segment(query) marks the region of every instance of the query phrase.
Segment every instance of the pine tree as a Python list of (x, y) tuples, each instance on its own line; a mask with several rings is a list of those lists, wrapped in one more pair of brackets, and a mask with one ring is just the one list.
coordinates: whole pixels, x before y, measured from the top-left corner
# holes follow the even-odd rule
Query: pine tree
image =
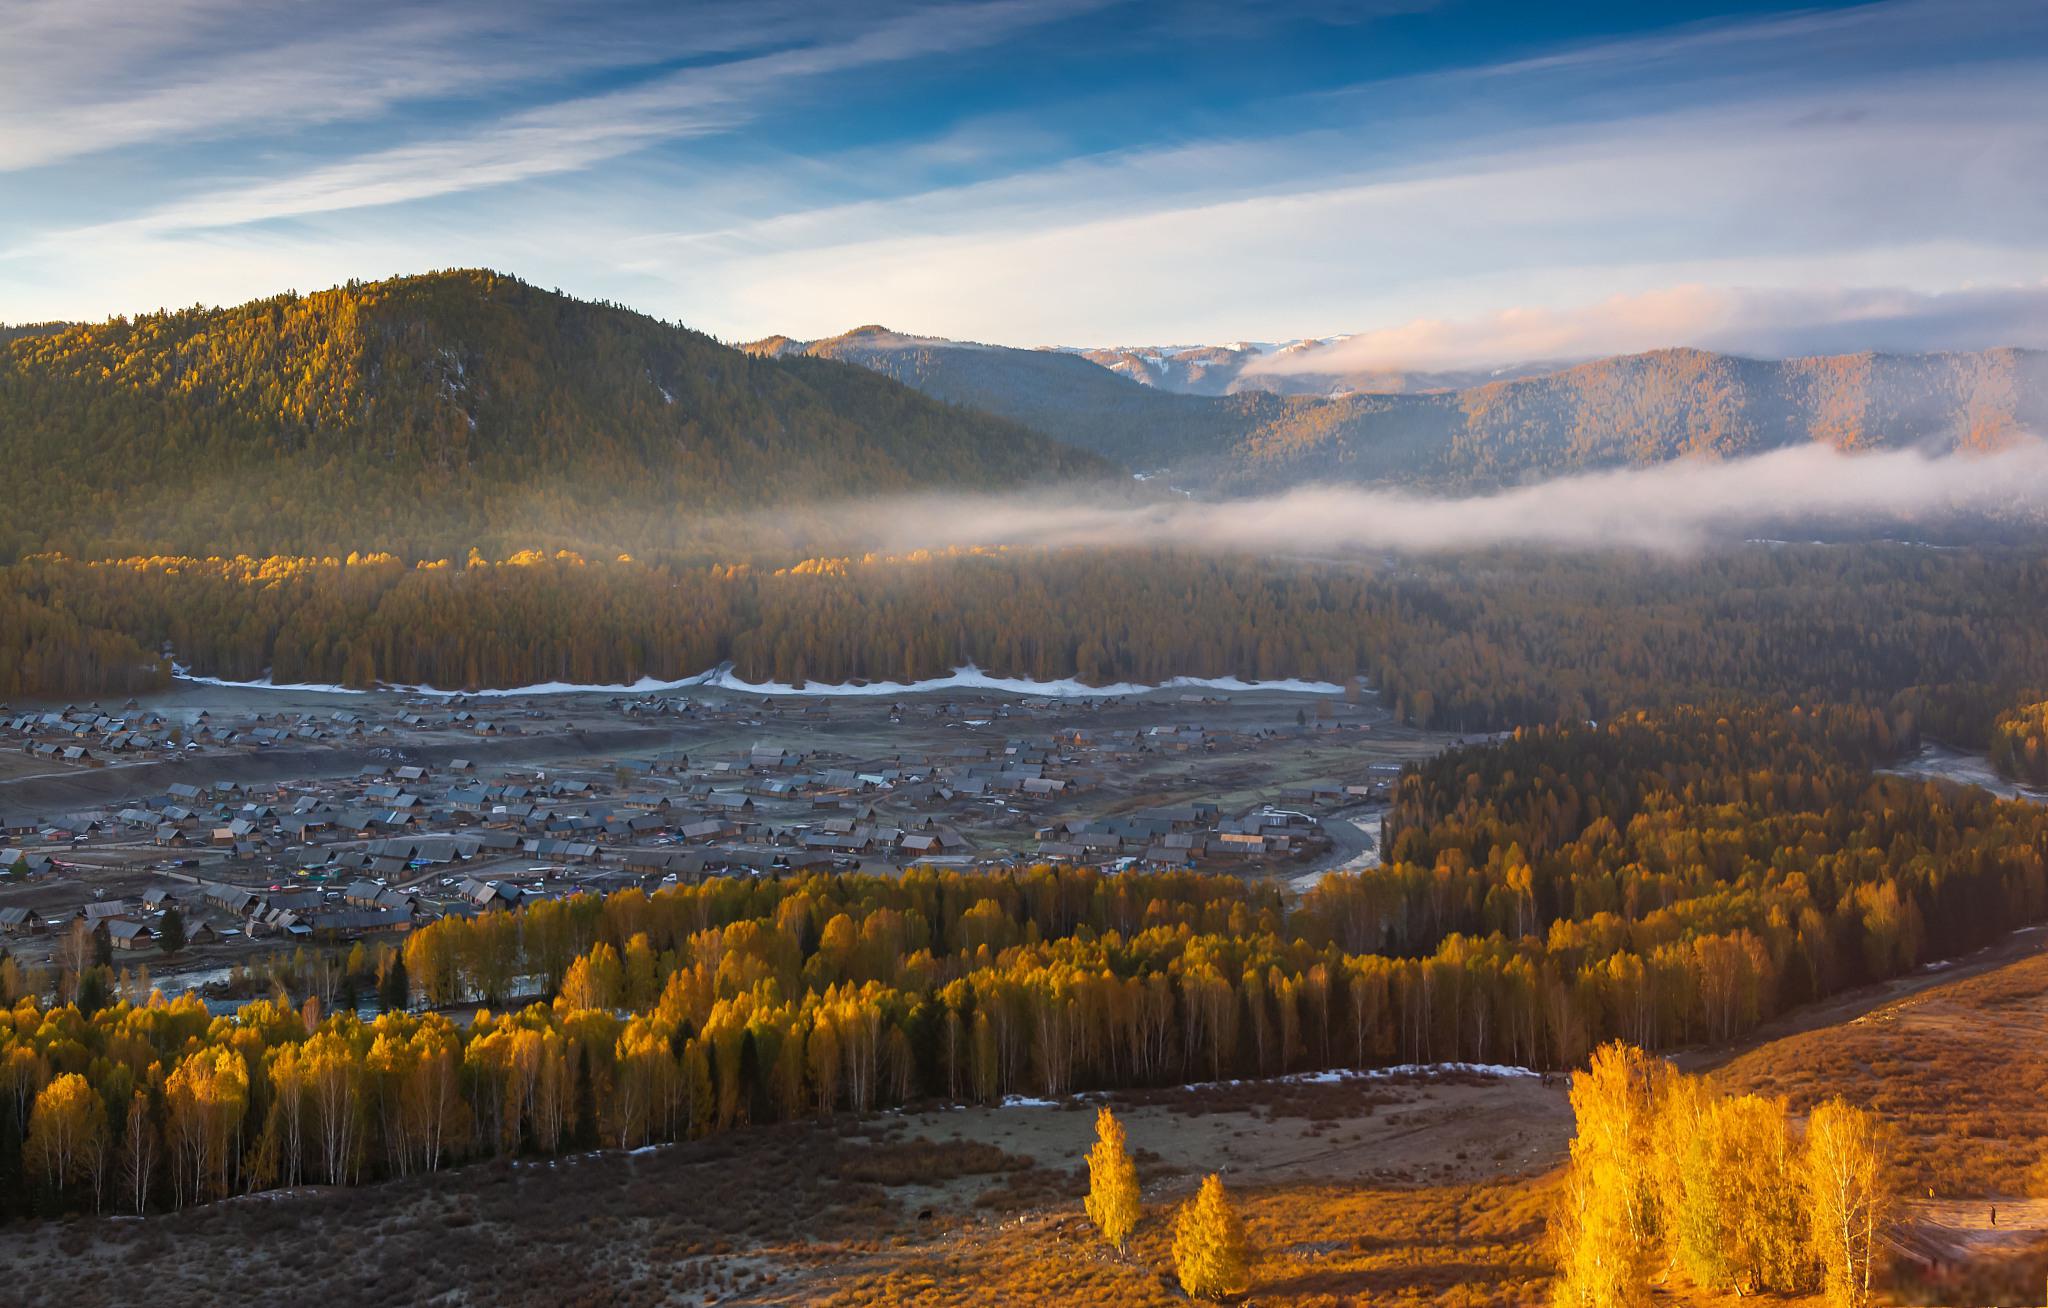
[(402, 953), (394, 952), (378, 987), (378, 996), (381, 1008), (387, 1012), (403, 1012), (409, 1006), (410, 996), (408, 975)]
[(80, 1013), (87, 1018), (107, 1006), (112, 993), (111, 974), (105, 966), (96, 965), (85, 970), (79, 978), (75, 1003)]
[(1126, 1147), (1126, 1132), (1108, 1107), (1100, 1108), (1096, 1122), (1097, 1140), (1087, 1158), (1090, 1186), (1085, 1202), (1085, 1211), (1100, 1230), (1106, 1242), (1122, 1251), (1141, 1214), (1141, 1199), (1136, 1167)]
[(176, 906), (166, 907), (158, 933), (159, 947), (166, 956), (174, 956), (186, 947), (188, 937), (183, 917)]
[(1177, 1274), (1184, 1291), (1191, 1297), (1217, 1299), (1243, 1292), (1249, 1285), (1249, 1248), (1243, 1225), (1217, 1174), (1210, 1174), (1203, 1182), (1197, 1196), (1182, 1207), (1176, 1219), (1173, 1252)]

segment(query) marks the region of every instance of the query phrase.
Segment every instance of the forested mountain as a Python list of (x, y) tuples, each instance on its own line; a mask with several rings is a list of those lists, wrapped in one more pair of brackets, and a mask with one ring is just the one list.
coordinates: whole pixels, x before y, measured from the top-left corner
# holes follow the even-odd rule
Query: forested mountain
[(0, 516), (0, 560), (48, 547), (79, 553), (392, 550), (416, 556), (564, 544), (643, 548), (683, 538), (702, 515), (803, 499), (942, 486), (1007, 487), (1026, 481), (1112, 473), (1105, 463), (1002, 419), (948, 407), (868, 372), (812, 358), (764, 359), (615, 306), (581, 302), (487, 271), (457, 271), (278, 297), (227, 309), (200, 309), (0, 335), (0, 461), (35, 489)]
[[(1994, 446), (2023, 431), (2048, 426), (2048, 353), (2010, 349), (1958, 354), (1852, 355), (1768, 362), (1684, 348), (1611, 358), (1536, 376), (1422, 394), (1397, 377), (1388, 391), (1328, 398), (1240, 389), (1232, 395), (1184, 393), (1135, 382), (1130, 368), (1093, 367), (1085, 356), (909, 337), (871, 327), (805, 346), (774, 337), (774, 349), (853, 361), (948, 400), (984, 408), (1142, 469), (1170, 468), (1178, 485), (1233, 491), (1266, 490), (1310, 480), (1385, 481), (1443, 487), (1491, 486), (1598, 467), (1652, 463), (1685, 456), (1737, 457), (1816, 440), (1847, 449), (1927, 444), (1942, 449)], [(1195, 362), (1212, 369), (1230, 362), (1205, 356)]]
[(906, 336), (878, 326), (866, 326), (833, 338), (807, 343), (776, 336), (741, 348), (775, 357), (806, 355), (858, 364), (938, 398), (1008, 417), (1041, 432), (1063, 432), (1061, 439), (1138, 468), (1186, 465), (1228, 448), (1276, 406), (1272, 396), (1219, 399), (1165, 392), (1142, 386), (1077, 355), (1048, 350), (1026, 350)]

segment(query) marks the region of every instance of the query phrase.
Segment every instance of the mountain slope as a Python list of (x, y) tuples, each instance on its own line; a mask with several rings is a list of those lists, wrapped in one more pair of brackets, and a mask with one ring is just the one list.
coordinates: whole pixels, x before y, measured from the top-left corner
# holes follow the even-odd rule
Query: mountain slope
[[(1652, 463), (1679, 457), (1737, 457), (1815, 440), (1845, 448), (1923, 445), (1939, 448), (1990, 447), (2028, 430), (2048, 430), (2048, 353), (2009, 349), (1960, 354), (1858, 355), (1767, 362), (1683, 348), (1606, 359), (1543, 374), (1432, 392), (1360, 393), (1331, 398), (1242, 390), (1225, 396), (1178, 393), (1132, 380), (1130, 368), (1097, 367), (1084, 356), (915, 338), (868, 328), (802, 348), (813, 354), (856, 362), (943, 398), (987, 409), (1137, 467), (1170, 469), (1177, 484), (1225, 490), (1269, 489), (1308, 480), (1387, 481), (1447, 488), (1494, 485), (1586, 469)], [(778, 337), (781, 350), (801, 348)]]
[(471, 545), (676, 543), (696, 518), (796, 500), (937, 486), (1002, 487), (1052, 478), (1109, 476), (1110, 465), (1004, 419), (950, 407), (863, 370), (808, 357), (761, 359), (615, 306), (579, 302), (493, 273), (462, 271), (364, 284), (216, 310), (192, 310), (21, 335), (0, 343), (0, 461), (31, 476), (37, 495), (0, 515), (0, 559), (36, 547), (91, 553), (387, 549), (424, 555), (459, 554)]
[[(940, 399), (1008, 417), (1041, 432), (1062, 432), (1061, 439), (1140, 469), (1182, 458), (1187, 449), (1225, 444), (1256, 420), (1235, 402), (1168, 393), (1137, 384), (1077, 355), (1051, 350), (1031, 350), (913, 337), (869, 325), (836, 337), (805, 344), (778, 337), (741, 347), (776, 358), (796, 353), (860, 365)], [(1252, 397), (1247, 403), (1255, 410), (1267, 397)]]

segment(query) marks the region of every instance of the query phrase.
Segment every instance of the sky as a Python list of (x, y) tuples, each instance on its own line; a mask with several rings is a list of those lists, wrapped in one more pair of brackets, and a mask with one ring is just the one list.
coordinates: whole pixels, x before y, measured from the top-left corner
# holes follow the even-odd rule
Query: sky
[(1853, 5), (1386, 0), (1257, 4), (1107, 0), (611, 3), (589, 0), (0, 0), (0, 321), (84, 320), (441, 268), (486, 266), (741, 341), (779, 332), (806, 339), (865, 325), (1013, 345), (1148, 345), (1349, 335), (1334, 362), (1362, 366), (1483, 367), (1687, 344), (1762, 355), (2048, 344), (2048, 5), (2036, 0), (1895, 0)]

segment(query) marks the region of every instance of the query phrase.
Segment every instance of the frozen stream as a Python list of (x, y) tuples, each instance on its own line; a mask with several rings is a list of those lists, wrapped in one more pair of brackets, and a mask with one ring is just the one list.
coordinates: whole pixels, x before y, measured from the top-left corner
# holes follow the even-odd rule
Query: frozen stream
[(2022, 786), (1998, 774), (1985, 757), (1931, 742), (1926, 744), (1915, 758), (1898, 766), (1881, 770), (1892, 774), (1946, 780), (1979, 786), (2001, 797), (2048, 804), (2048, 794)]

